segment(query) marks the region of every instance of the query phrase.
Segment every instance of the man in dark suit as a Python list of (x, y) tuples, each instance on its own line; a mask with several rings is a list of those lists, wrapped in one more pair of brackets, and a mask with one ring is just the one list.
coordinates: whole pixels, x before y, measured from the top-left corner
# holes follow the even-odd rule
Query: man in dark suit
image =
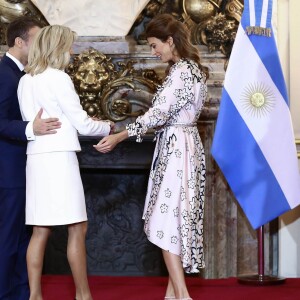
[(29, 47), (35, 34), (39, 31), (41, 25), (36, 21), (25, 17), (21, 17), (10, 23), (7, 29), (6, 39), (9, 50), (3, 57), (0, 62), (0, 300), (25, 300), (29, 299), (29, 295), (28, 278), (26, 264), (26, 253), (31, 233), (30, 228), (25, 226), (25, 177), (26, 151), (27, 141), (34, 140), (36, 135), (53, 134), (61, 125), (57, 118), (41, 119), (42, 109), (38, 114), (33, 122), (28, 122), (22, 121), (17, 95), (18, 84), (23, 72), (24, 67), (27, 63)]

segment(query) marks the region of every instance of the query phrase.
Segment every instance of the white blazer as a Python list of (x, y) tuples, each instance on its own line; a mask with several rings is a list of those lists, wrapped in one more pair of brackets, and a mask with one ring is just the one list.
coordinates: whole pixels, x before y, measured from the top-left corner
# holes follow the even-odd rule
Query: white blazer
[(42, 118), (57, 117), (62, 124), (60, 129), (58, 129), (56, 134), (37, 136), (35, 140), (28, 142), (27, 150), (27, 154), (32, 154), (59, 151), (80, 151), (81, 149), (78, 137), (78, 133), (82, 135), (99, 136), (105, 136), (109, 134), (110, 130), (110, 126), (108, 122), (102, 121), (93, 121), (83, 109), (80, 103), (80, 100), (75, 90), (73, 82), (65, 72), (57, 69), (49, 68), (40, 74), (32, 76), (28, 74), (24, 75), (19, 82), (18, 93), (20, 108), (23, 120), (28, 121), (33, 121), (40, 108), (44, 108)]

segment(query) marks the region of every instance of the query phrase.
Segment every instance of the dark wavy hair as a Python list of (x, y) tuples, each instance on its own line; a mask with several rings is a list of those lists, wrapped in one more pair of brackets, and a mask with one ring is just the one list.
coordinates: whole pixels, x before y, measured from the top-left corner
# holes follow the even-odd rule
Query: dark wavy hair
[[(193, 60), (205, 74), (207, 79), (209, 75), (208, 68), (202, 65), (200, 61), (200, 54), (199, 50), (196, 46), (192, 44), (190, 37), (190, 32), (186, 25), (179, 21), (175, 19), (172, 15), (168, 14), (159, 14), (150, 21), (146, 27), (145, 32), (145, 38), (154, 37), (162, 41), (162, 42), (166, 42), (169, 37), (172, 37), (177, 51), (181, 58), (184, 58)], [(169, 62), (169, 68), (168, 67), (167, 72), (173, 63), (175, 62)]]

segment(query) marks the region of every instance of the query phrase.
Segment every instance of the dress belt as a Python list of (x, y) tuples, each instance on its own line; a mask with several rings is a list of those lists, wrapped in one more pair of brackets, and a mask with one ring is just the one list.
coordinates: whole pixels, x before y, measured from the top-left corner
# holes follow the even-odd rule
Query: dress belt
[(178, 123), (166, 124), (159, 129), (158, 128), (155, 132), (154, 142), (155, 141), (163, 134), (165, 128), (168, 127), (196, 127), (197, 125), (197, 123), (195, 122), (193, 123)]
[(175, 126), (184, 127), (192, 127), (197, 126), (197, 123), (174, 123), (170, 124), (166, 124), (165, 127)]

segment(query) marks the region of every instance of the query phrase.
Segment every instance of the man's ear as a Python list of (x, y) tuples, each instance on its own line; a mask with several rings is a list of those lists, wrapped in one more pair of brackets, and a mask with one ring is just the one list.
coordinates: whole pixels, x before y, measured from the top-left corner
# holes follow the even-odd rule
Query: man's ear
[(22, 48), (23, 41), (20, 37), (16, 37), (15, 40), (15, 41), (14, 45), (19, 48)]

